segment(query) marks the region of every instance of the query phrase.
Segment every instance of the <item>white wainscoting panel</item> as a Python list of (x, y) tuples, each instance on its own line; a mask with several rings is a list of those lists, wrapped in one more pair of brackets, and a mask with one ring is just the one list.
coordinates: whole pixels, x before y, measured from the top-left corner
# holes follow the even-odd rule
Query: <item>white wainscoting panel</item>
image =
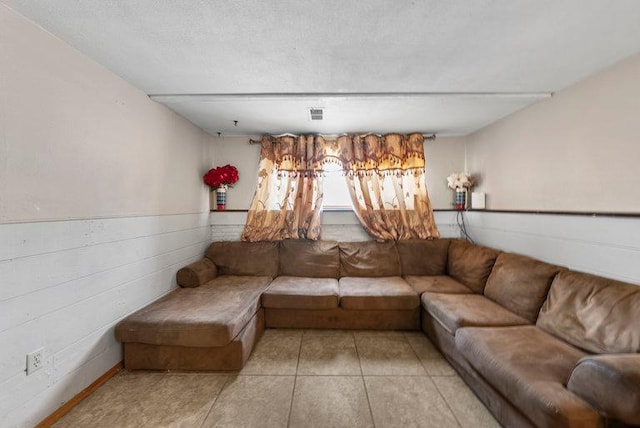
[(472, 211), (465, 214), (468, 234), (477, 243), (502, 250), (523, 254), (573, 269), (640, 285), (640, 219), (627, 217), (499, 213)]
[[(347, 242), (364, 241), (372, 239), (364, 230), (353, 212), (345, 211), (328, 211), (323, 213), (321, 239)], [(212, 232), (212, 241), (236, 241), (240, 239), (247, 217), (247, 212), (213, 212), (211, 216)], [(461, 236), (456, 222), (456, 213), (452, 211), (438, 211), (434, 213), (437, 226), (442, 238), (457, 237)]]
[[(10, 224), (0, 224), (0, 427), (34, 426), (98, 378), (122, 359), (121, 344), (114, 339), (113, 328), (119, 320), (176, 287), (175, 274), (179, 268), (201, 258), (211, 240), (210, 213)], [(26, 377), (25, 368), (26, 354), (44, 346), (44, 368)]]

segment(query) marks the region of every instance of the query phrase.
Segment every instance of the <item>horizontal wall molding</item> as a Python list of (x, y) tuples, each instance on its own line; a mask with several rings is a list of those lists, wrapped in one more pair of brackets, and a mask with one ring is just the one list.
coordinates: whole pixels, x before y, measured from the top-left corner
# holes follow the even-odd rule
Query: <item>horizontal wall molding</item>
[(477, 243), (505, 251), (519, 253), (576, 270), (633, 283), (640, 284), (640, 219), (629, 217), (600, 217), (537, 213), (489, 212), (476, 210), (464, 212), (468, 235)]
[(501, 213), (512, 214), (526, 214), (549, 215), (574, 216), (599, 217), (619, 217), (640, 218), (640, 213), (630, 212), (588, 212), (566, 211), (540, 210), (503, 210), (487, 209), (477, 210), (471, 209), (467, 212)]
[[(114, 337), (114, 325), (128, 315), (176, 288), (175, 273), (182, 267), (201, 258), (211, 239), (210, 213), (140, 217), (125, 217), (47, 222), (0, 224), (0, 337), (0, 426), (33, 426), (92, 383), (122, 359), (122, 346)], [(44, 347), (44, 367), (28, 377), (24, 373), (26, 353)]]

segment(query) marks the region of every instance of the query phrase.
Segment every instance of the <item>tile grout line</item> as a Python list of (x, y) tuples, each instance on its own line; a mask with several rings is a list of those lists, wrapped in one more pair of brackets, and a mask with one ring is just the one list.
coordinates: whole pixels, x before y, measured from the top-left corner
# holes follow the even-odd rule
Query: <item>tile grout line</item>
[(205, 428), (205, 423), (212, 411), (215, 404), (233, 376), (234, 375), (226, 375), (227, 379), (225, 381), (223, 385), (218, 392), (211, 405), (200, 426), (201, 428)]
[(432, 384), (433, 384), (437, 392), (443, 400), (449, 410), (454, 418), (459, 427), (463, 427), (459, 420), (456, 414), (446, 398), (442, 393), (438, 387), (437, 383), (433, 379), (431, 375), (424, 365), (420, 357), (414, 347), (408, 339), (407, 333), (402, 333), (405, 339), (409, 346), (420, 362), (420, 363)]
[(362, 382), (364, 388), (365, 394), (367, 401), (370, 417), (374, 428), (376, 427), (376, 422), (373, 415), (371, 403), (367, 387), (365, 380), (361, 362), (360, 355), (358, 351), (357, 341), (354, 333), (352, 331), (352, 336), (354, 341), (354, 345), (356, 350), (356, 355), (358, 359), (358, 363), (359, 365)]
[(432, 383), (433, 383), (438, 393), (443, 399), (447, 407), (451, 412), (459, 427), (463, 427), (463, 426), (455, 412), (447, 399), (441, 391), (437, 384), (433, 379), (434, 378), (430, 378)]
[(291, 394), (291, 399), (290, 403), (288, 416), (287, 421), (287, 427), (290, 427), (293, 404), (297, 382), (298, 376), (298, 370), (300, 362), (302, 345), (304, 336), (304, 330), (302, 330), (300, 337), (300, 343), (298, 349), (298, 353), (294, 378), (294, 382)]
[(416, 357), (426, 375), (426, 376), (431, 377), (430, 373), (426, 368), (424, 364), (422, 359), (414, 347), (408, 339), (407, 334), (406, 332), (403, 332), (403, 336), (409, 347), (413, 353)]

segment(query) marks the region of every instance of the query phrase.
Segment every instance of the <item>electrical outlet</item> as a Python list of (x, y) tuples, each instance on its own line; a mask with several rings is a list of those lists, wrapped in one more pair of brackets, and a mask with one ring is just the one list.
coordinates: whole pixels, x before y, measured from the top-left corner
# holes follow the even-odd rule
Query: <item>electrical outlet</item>
[(44, 348), (41, 348), (27, 354), (26, 361), (26, 374), (29, 375), (38, 370), (44, 365), (44, 358), (43, 354), (44, 352)]

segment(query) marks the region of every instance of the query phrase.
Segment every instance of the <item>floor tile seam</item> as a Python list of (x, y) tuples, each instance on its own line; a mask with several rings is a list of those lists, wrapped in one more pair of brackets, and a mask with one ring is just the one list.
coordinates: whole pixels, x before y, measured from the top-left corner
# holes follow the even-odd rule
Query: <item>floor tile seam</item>
[(377, 424), (373, 413), (373, 406), (372, 406), (366, 381), (364, 374), (362, 377), (362, 383), (364, 387), (365, 394), (367, 401), (369, 412), (373, 426), (375, 428)]
[(362, 375), (354, 374), (297, 374), (296, 377), (347, 377), (351, 378), (362, 377)]
[(375, 374), (364, 374), (363, 377), (398, 377), (409, 378), (414, 377), (418, 378), (431, 377), (430, 375), (426, 374), (407, 374), (387, 373), (379, 373)]
[(360, 376), (364, 389), (368, 407), (373, 427), (376, 428), (376, 422), (373, 414), (371, 402), (365, 379), (360, 356), (360, 353), (358, 349), (357, 340), (354, 333), (354, 344), (356, 351), (356, 356), (358, 360), (358, 365), (360, 369)]
[(234, 376), (227, 376), (227, 378), (224, 383), (220, 389), (217, 393), (210, 406), (209, 409), (204, 417), (200, 426), (201, 428), (205, 428), (205, 425), (206, 421), (209, 417), (212, 411), (214, 406), (225, 389), (227, 385)]
[(447, 407), (450, 411), (459, 427), (463, 426), (458, 417), (456, 413), (450, 404), (448, 400), (441, 390), (438, 386), (436, 382), (432, 380), (434, 379), (431, 380), (435, 387), (438, 393), (443, 399)]
[(325, 376), (328, 377), (368, 377), (392, 376), (401, 377), (442, 377), (446, 378), (449, 377), (453, 377), (456, 375), (441, 375), (433, 376), (426, 373), (422, 374), (407, 374), (388, 372), (383, 373), (366, 373), (362, 375), (358, 374), (312, 374), (308, 373), (288, 374), (244, 374), (236, 376), (238, 377), (300, 377), (298, 376), (321, 377)]
[(241, 373), (243, 374), (239, 374), (235, 377), (295, 377), (297, 373)]
[(419, 362), (422, 369), (427, 375), (430, 375), (429, 371), (428, 371), (423, 362), (423, 360), (420, 356), (412, 344), (409, 340), (406, 340), (407, 343), (409, 347)]
[(189, 377), (201, 377), (199, 376), (208, 377), (217, 377), (232, 376), (237, 374), (238, 372), (234, 371), (217, 373), (202, 371), (204, 372), (168, 372), (148, 373), (151, 374), (156, 374), (160, 376), (167, 376), (176, 377), (180, 376)]
[(287, 420), (287, 427), (290, 427), (293, 407), (293, 403), (295, 395), (296, 386), (297, 386), (298, 373), (300, 362), (302, 346), (304, 335), (304, 331), (303, 329), (300, 337), (300, 341), (299, 345), (298, 350), (296, 365), (293, 388), (291, 392), (290, 403)]
[(432, 375), (427, 373), (415, 374), (408, 374), (389, 372), (383, 373), (374, 373), (352, 374), (343, 373), (345, 374), (337, 373), (279, 373), (245, 373), (234, 375), (228, 375), (231, 377), (285, 377), (308, 376), (315, 376), (348, 377), (371, 376), (375, 377), (382, 376), (412, 377), (436, 377), (449, 378), (458, 376), (454, 373), (450, 375)]
[(358, 364), (361, 376), (364, 376), (364, 373), (362, 367), (362, 362), (359, 349), (358, 350), (358, 345), (357, 340), (354, 333), (354, 345), (356, 353), (356, 356), (358, 360)]
[(298, 375), (294, 376), (294, 381), (292, 391), (291, 390), (290, 403), (288, 413), (286, 427), (290, 427), (294, 400), (297, 383), (297, 381)]
[[(343, 331), (339, 333), (338, 332), (332, 333), (334, 332), (313, 333), (309, 333), (305, 330), (303, 330), (303, 336), (307, 336), (326, 337), (349, 336), (354, 337), (354, 332), (353, 330)], [(311, 330), (313, 329), (308, 329)]]

